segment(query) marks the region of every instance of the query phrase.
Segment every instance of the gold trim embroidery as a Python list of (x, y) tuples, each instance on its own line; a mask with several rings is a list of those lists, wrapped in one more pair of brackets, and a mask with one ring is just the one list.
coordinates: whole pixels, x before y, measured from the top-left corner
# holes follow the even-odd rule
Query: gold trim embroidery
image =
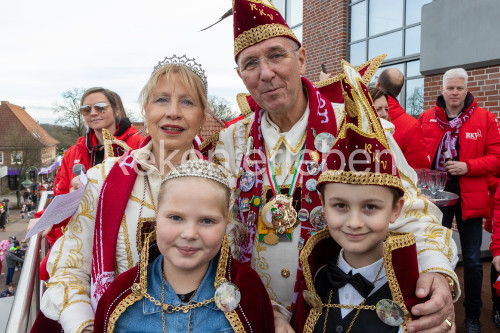
[(124, 142), (116, 139), (107, 129), (103, 129), (102, 132), (104, 144), (105, 151), (105, 155), (107, 158), (111, 157), (115, 157), (114, 154), (112, 146), (113, 143), (119, 146), (125, 150), (125, 151), (129, 151), (133, 149)]
[[(132, 195), (130, 196), (130, 200), (131, 200), (139, 204), (140, 205), (142, 204), (142, 200)], [(144, 202), (144, 207), (145, 207), (151, 210), (155, 210), (155, 208), (154, 204), (150, 204), (146, 202)]]
[(242, 115), (245, 117), (251, 113), (253, 112), (250, 107), (250, 106), (246, 97), (250, 95), (251, 94), (245, 93), (238, 93), (236, 97), (237, 104), (240, 110)]
[[(219, 141), (219, 132), (214, 132), (214, 133), (210, 135), (207, 139), (202, 142), (200, 146), (200, 150), (204, 150), (209, 145)], [(213, 150), (215, 150), (215, 144), (212, 149)]]
[(90, 324), (93, 326), (94, 320), (87, 320), (78, 327), (77, 332), (80, 332)]
[[(136, 238), (137, 248), (139, 253), (142, 253), (143, 245), (141, 239), (142, 241), (142, 234), (143, 224), (149, 222), (155, 222), (157, 218), (153, 217), (140, 217), (138, 223)], [(147, 232), (146, 239), (148, 240), (152, 237), (153, 240), (156, 239), (156, 225), (155, 223), (154, 230), (148, 233)], [(148, 245), (151, 242), (147, 242)]]
[(121, 224), (122, 226), (124, 237), (125, 248), (127, 256), (128, 269), (132, 268), (134, 265), (132, 255), (130, 242), (129, 238), (128, 225), (127, 227), (126, 217), (124, 213)]
[[(128, 295), (121, 301), (117, 305), (110, 315), (108, 321), (108, 327), (107, 332), (111, 333), (114, 332), (114, 328), (117, 320), (126, 309), (133, 304), (143, 298), (142, 293), (132, 292)], [(147, 270), (149, 254), (149, 246), (144, 246), (140, 252), (139, 273), (139, 285), (141, 289), (147, 291)], [(145, 243), (149, 244), (153, 233), (150, 233), (146, 236)]]
[[(369, 84), (373, 76), (387, 55), (388, 54), (381, 54), (354, 68), (358, 71), (358, 72), (365, 67), (368, 66), (368, 67), (362, 77), (362, 80), (365, 85)], [(318, 88), (322, 88), (323, 87), (339, 81), (344, 77), (344, 73), (340, 73), (335, 76), (328, 79), (312, 83)]]
[(242, 51), (246, 48), (262, 41), (273, 37), (284, 36), (288, 36), (294, 40), (298, 40), (290, 28), (284, 25), (280, 24), (273, 23), (271, 24), (266, 24), (255, 27), (241, 33), (234, 41), (234, 55), (235, 57)]
[(282, 142), (288, 150), (294, 154), (296, 154), (302, 147), (306, 139), (307, 134), (307, 130), (302, 136), (297, 145), (294, 147), (288, 143), (288, 142), (284, 136), (280, 136), (273, 148), (270, 151), (266, 144), (266, 148), (269, 153), (269, 157), (272, 158), (274, 154)]
[(350, 184), (363, 185), (375, 185), (388, 186), (395, 187), (404, 191), (403, 185), (400, 178), (396, 176), (388, 174), (377, 173), (369, 172), (359, 172), (336, 170), (329, 170), (322, 173), (319, 178), (317, 183), (318, 187), (320, 184), (333, 182), (338, 183)]

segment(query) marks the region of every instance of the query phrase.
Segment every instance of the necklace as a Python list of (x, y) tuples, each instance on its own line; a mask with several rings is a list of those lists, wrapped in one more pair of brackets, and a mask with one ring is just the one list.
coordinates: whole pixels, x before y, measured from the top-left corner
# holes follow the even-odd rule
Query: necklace
[[(164, 272), (162, 274), (162, 297), (161, 302), (154, 298), (146, 291), (141, 288), (135, 288), (137, 292), (141, 294), (154, 304), (162, 308), (162, 318), (163, 332), (166, 333), (165, 315), (164, 312), (171, 314), (175, 312), (181, 311), (186, 314), (189, 310), (203, 306), (208, 304), (214, 301), (215, 297), (204, 301), (192, 304), (192, 299), (195, 295), (199, 287), (197, 287), (191, 296), (189, 300), (187, 305), (181, 306), (174, 306), (170, 304), (165, 304), (164, 299), (165, 286), (166, 278)], [(187, 330), (190, 332), (190, 322)]]
[[(351, 329), (361, 310), (374, 310), (377, 308), (374, 306), (366, 306), (363, 304), (367, 301), (368, 296), (364, 298), (364, 299), (360, 305), (354, 305), (332, 304), (330, 303), (333, 295), (333, 290), (330, 290), (328, 303), (322, 305), (327, 308), (323, 328), (323, 333), (327, 332), (326, 331), (326, 327), (328, 318), (328, 313), (330, 308), (338, 308), (357, 309), (357, 310), (346, 332), (349, 333)], [(376, 282), (384, 266), (383, 259), (380, 267), (372, 283), (373, 284)], [(337, 258), (337, 265), (338, 267), (339, 258)]]

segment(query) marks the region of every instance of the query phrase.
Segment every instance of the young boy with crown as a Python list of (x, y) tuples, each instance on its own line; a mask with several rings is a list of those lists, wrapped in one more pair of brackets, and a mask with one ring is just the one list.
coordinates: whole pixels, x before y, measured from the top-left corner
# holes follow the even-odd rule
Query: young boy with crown
[(407, 323), (411, 320), (411, 307), (422, 301), (414, 293), (419, 272), (414, 234), (388, 231), (389, 224), (394, 222), (400, 214), (404, 201), (404, 190), (393, 155), (389, 148), (383, 129), (375, 111), (366, 87), (362, 82), (359, 74), (350, 64), (343, 62), (345, 77), (342, 81), (346, 112), (333, 148), (317, 184), (328, 226), (313, 235), (306, 244), (300, 256), (300, 260), (305, 277), (292, 319), (296, 332), (405, 332)]

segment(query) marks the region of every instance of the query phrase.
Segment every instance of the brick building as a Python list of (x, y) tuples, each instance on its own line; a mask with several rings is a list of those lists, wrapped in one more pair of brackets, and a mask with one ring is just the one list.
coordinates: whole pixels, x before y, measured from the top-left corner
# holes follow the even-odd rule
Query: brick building
[[(32, 180), (41, 175), (49, 175), (55, 172), (58, 165), (56, 161), (56, 149), (59, 142), (48, 134), (23, 108), (5, 101), (2, 101), (0, 105), (0, 166), (8, 166), (8, 176), (1, 179), (2, 183), (2, 189), (6, 187), (4, 183), (6, 177), (9, 189), (16, 189), (20, 179), (19, 174), (23, 177), (25, 172), (29, 169)], [(35, 167), (37, 171), (35, 175)]]
[(497, 33), (500, 29), (500, 7), (497, 0), (470, 1), (466, 0), (274, 0), (273, 2), (283, 15), (307, 51), (306, 77), (317, 82), (321, 64), (325, 64), (328, 72), (340, 73), (340, 59), (346, 59), (354, 65), (358, 65), (375, 56), (384, 53), (389, 54), (380, 68), (395, 67), (401, 70), (405, 76), (406, 81), (399, 99), (408, 112), (416, 117), (424, 110), (433, 106), (438, 95), (443, 73), (449, 68), (464, 67), (470, 75), (469, 89), (477, 99), (480, 107), (484, 107), (500, 116), (500, 45)]

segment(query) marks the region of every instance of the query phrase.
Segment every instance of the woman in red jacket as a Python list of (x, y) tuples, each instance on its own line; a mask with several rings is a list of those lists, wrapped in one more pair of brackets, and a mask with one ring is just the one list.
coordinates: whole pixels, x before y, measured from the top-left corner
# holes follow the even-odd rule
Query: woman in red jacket
[[(76, 143), (67, 150), (55, 178), (54, 195), (69, 193), (73, 183), (79, 183), (78, 176), (74, 172), (83, 167), (83, 172), (102, 162), (105, 157), (102, 129), (107, 129), (117, 139), (123, 142), (126, 146), (122, 147), (113, 143), (113, 150), (114, 156), (122, 156), (127, 150), (138, 148), (143, 139), (139, 132), (131, 124), (126, 115), (120, 96), (111, 90), (99, 87), (94, 87), (85, 91), (81, 98), (80, 112), (87, 125), (87, 129), (85, 135), (79, 138)], [(54, 226), (47, 235), (47, 239), (52, 246), (62, 234), (62, 228), (69, 222), (69, 218)], [(45, 268), (47, 256), (41, 265), (40, 275), (41, 281), (49, 278)], [(41, 217), (40, 212), (34, 217)]]

